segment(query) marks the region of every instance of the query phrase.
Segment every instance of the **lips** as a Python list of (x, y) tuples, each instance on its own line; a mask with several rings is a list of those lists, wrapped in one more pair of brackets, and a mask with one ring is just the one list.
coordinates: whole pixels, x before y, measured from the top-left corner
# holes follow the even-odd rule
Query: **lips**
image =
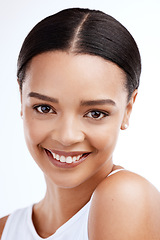
[(86, 159), (86, 157), (92, 152), (83, 153), (85, 152), (66, 152), (56, 151), (45, 149), (46, 152), (49, 157), (52, 158), (51, 161), (54, 164), (61, 166), (69, 165), (72, 166), (72, 165), (75, 166), (77, 165)]

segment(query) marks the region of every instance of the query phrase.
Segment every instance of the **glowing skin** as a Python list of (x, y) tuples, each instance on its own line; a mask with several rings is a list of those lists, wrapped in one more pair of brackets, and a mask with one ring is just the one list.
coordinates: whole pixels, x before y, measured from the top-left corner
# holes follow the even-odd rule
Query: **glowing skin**
[[(125, 129), (128, 124), (131, 111), (138, 91), (136, 89), (132, 95), (131, 99), (127, 103), (127, 91), (124, 86), (126, 80), (124, 72), (116, 65), (99, 57), (84, 55), (75, 55), (57, 51), (42, 54), (33, 58), (27, 72), (21, 95), (22, 105), (21, 113), (23, 116), (25, 137), (29, 150), (33, 157), (44, 173), (47, 186), (46, 195), (41, 201), (33, 206), (32, 217), (33, 223), (38, 235), (45, 239), (52, 235), (61, 226), (77, 213), (89, 200), (93, 196), (90, 209), (88, 221), (88, 232), (90, 240), (122, 239), (141, 240), (159, 239), (160, 233), (159, 227), (160, 219), (160, 203), (159, 192), (149, 183), (143, 178), (135, 174), (128, 171), (121, 171), (107, 178), (109, 173), (117, 167), (113, 165), (112, 158), (113, 151), (115, 147), (120, 129)], [(6, 218), (0, 221), (0, 231), (1, 233), (4, 225)]]
[[(23, 87), (22, 96), (22, 113), (24, 121), (24, 128), (26, 141), (29, 149), (33, 157), (47, 177), (58, 186), (66, 188), (73, 188), (83, 183), (92, 178), (93, 182), (97, 177), (100, 181), (105, 178), (112, 169), (113, 165), (112, 160), (112, 154), (115, 147), (119, 131), (124, 123), (128, 123), (131, 107), (127, 105), (127, 90), (123, 87), (126, 80), (124, 72), (117, 66), (98, 57), (87, 55), (78, 55), (68, 54), (64, 52), (52, 52), (39, 55), (32, 59)], [(68, 169), (68, 164), (61, 163), (55, 159), (52, 163), (51, 154), (44, 149), (52, 151), (59, 151), (60, 156), (66, 154), (71, 155), (80, 155), (84, 153), (90, 153), (81, 163), (75, 166), (73, 162)], [(59, 165), (54, 164), (55, 160)]]
[[(125, 73), (116, 65), (99, 57), (87, 55), (76, 55), (59, 51), (46, 53), (40, 54), (32, 59), (28, 68), (22, 90), (21, 97), (22, 104), (21, 109), (21, 114), (23, 115), (24, 131), (27, 145), (32, 156), (44, 173), (47, 187), (46, 194), (43, 200), (34, 205), (32, 214), (34, 226), (41, 237), (45, 238), (50, 236), (88, 202), (94, 191), (105, 182), (107, 176), (115, 167), (112, 161), (112, 156), (117, 140), (120, 129), (125, 129), (125, 124), (129, 125), (129, 118), (137, 93), (136, 89), (128, 103), (127, 99), (128, 93), (125, 87), (126, 79)], [(112, 181), (117, 186), (119, 181)], [(91, 226), (90, 231), (94, 231)]]

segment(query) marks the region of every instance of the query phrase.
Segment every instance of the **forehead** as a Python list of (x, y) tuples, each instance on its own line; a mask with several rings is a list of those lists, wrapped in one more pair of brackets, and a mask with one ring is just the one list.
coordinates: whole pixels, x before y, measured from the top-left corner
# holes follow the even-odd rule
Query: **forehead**
[(78, 98), (79, 94), (83, 95), (88, 94), (95, 96), (95, 94), (99, 95), (108, 94), (115, 96), (120, 94), (122, 95), (126, 95), (126, 91), (125, 86), (126, 77), (124, 71), (115, 64), (109, 61), (104, 60), (101, 57), (93, 56), (86, 54), (79, 54), (77, 55), (59, 51), (54, 52), (49, 52), (38, 55), (33, 58), (27, 71), (26, 77), (24, 85), (29, 89), (36, 92), (41, 91), (47, 95), (51, 95), (56, 92), (57, 95), (63, 92), (70, 94), (75, 94), (76, 92)]

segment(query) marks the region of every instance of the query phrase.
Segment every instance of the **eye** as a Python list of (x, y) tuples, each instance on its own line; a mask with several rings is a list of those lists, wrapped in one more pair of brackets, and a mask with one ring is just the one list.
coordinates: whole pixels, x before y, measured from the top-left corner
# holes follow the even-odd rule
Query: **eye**
[(95, 110), (91, 111), (86, 114), (85, 113), (85, 117), (92, 118), (93, 119), (100, 120), (105, 117), (109, 116), (110, 115), (106, 112), (98, 111), (99, 110)]
[(35, 106), (34, 109), (39, 113), (44, 114), (53, 113), (57, 113), (48, 105), (38, 105), (40, 106)]

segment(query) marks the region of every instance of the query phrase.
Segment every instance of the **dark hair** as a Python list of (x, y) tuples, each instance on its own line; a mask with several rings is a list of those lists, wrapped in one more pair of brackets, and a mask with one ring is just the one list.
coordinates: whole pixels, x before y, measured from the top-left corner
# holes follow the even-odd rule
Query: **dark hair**
[(120, 67), (126, 74), (127, 79), (126, 83), (126, 87), (128, 91), (128, 97), (129, 99), (134, 90), (138, 88), (141, 69), (141, 61), (139, 51), (136, 42), (126, 28), (114, 18), (98, 10), (93, 10), (77, 8), (71, 8), (59, 12), (46, 18), (40, 22), (33, 28), (24, 41), (18, 59), (18, 64), (17, 75), (21, 91), (25, 77), (26, 69), (28, 66), (31, 59), (38, 54), (49, 51), (60, 50), (70, 52), (77, 54), (87, 54), (99, 56), (106, 60), (112, 61)]

